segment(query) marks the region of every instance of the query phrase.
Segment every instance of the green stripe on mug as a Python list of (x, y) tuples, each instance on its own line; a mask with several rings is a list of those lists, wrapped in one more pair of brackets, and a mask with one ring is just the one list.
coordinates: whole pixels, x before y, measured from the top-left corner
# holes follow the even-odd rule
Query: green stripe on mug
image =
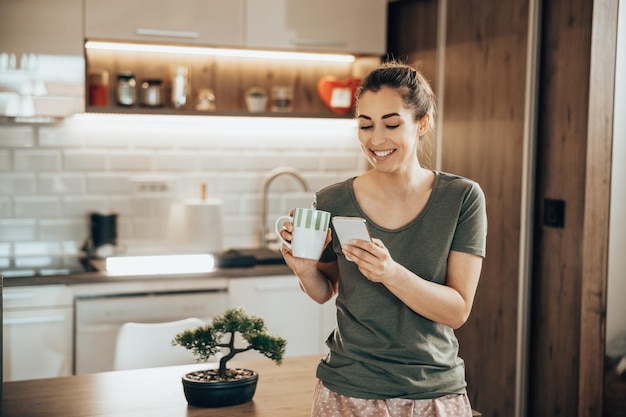
[(296, 227), (301, 227), (302, 225), (302, 217), (303, 213), (301, 209), (295, 209), (295, 213), (294, 224)]
[(330, 222), (330, 213), (313, 209), (297, 208), (294, 211), (294, 226), (301, 227), (312, 230), (323, 231), (327, 230)]

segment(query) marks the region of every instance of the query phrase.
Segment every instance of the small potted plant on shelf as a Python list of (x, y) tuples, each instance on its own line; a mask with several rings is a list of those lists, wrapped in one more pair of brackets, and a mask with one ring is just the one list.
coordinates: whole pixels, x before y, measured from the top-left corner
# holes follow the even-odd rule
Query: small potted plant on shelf
[(254, 86), (256, 87), (252, 87), (246, 91), (245, 98), (246, 104), (249, 112), (264, 112), (266, 109), (268, 98), (266, 92), (262, 88)]
[[(281, 365), (287, 342), (282, 338), (268, 335), (264, 321), (260, 318), (247, 313), (241, 307), (226, 310), (223, 315), (216, 315), (210, 324), (181, 332), (172, 341), (172, 345), (179, 345), (191, 351), (198, 362), (205, 362), (222, 351), (223, 355), (219, 361), (219, 368), (191, 372), (184, 375), (182, 380), (185, 396), (189, 405), (201, 407), (219, 407), (240, 404), (250, 401), (254, 395), (258, 379), (258, 373), (253, 370), (238, 368), (228, 368), (228, 361), (238, 354), (250, 350), (256, 350), (279, 365)], [(248, 344), (243, 347), (235, 347), (235, 336), (238, 332)]]

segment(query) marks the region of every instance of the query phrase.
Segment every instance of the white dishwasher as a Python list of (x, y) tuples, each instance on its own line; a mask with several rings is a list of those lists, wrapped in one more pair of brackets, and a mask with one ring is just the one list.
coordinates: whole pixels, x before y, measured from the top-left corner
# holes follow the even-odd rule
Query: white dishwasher
[[(228, 307), (228, 280), (219, 278), (201, 279), (183, 279), (179, 277), (172, 280), (127, 283), (80, 285), (75, 287), (75, 303), (74, 374), (83, 374), (113, 370), (114, 352), (119, 328), (126, 322), (138, 322), (149, 323), (170, 321), (193, 317), (209, 320), (216, 314), (222, 314)], [(171, 343), (167, 339), (162, 343)]]

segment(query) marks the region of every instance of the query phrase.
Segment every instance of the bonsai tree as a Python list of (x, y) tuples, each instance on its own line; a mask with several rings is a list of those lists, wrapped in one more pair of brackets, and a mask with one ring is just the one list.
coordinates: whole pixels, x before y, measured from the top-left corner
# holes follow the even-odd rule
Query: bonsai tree
[[(210, 357), (214, 356), (224, 348), (228, 350), (220, 359), (217, 374), (218, 380), (229, 380), (229, 369), (227, 365), (228, 361), (238, 354), (250, 350), (256, 350), (279, 365), (282, 363), (287, 343), (285, 339), (268, 335), (264, 320), (251, 314), (246, 314), (243, 308), (239, 307), (226, 310), (223, 315), (218, 315), (213, 318), (212, 323), (192, 330), (187, 330), (177, 334), (171, 345), (179, 345), (191, 351), (198, 362), (208, 361)], [(243, 347), (235, 347), (235, 335), (238, 331), (248, 344)]]

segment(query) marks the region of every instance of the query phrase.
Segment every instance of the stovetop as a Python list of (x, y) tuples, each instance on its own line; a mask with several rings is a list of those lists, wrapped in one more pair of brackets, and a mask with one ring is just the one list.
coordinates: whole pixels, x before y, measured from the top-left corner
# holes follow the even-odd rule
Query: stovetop
[(26, 277), (66, 275), (80, 273), (98, 271), (89, 261), (86, 257), (79, 255), (63, 255), (59, 256), (37, 255), (30, 255), (28, 256), (0, 257), (0, 272), (4, 278), (19, 277)]

